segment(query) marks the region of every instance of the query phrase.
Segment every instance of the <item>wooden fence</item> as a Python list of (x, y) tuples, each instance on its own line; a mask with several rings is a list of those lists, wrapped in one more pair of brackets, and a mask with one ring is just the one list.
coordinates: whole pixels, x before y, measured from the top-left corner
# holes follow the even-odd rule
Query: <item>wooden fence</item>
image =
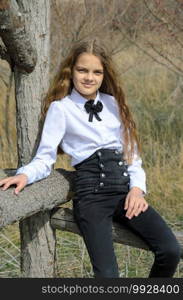
[[(53, 231), (60, 230), (66, 231), (81, 235), (80, 231), (74, 220), (72, 209), (68, 208), (63, 208), (62, 205), (72, 199), (73, 191), (73, 183), (74, 171), (67, 171), (63, 169), (58, 169), (53, 171), (49, 177), (43, 180), (28, 186), (17, 196), (13, 194), (13, 188), (11, 188), (6, 191), (0, 191), (0, 228), (21, 220), (27, 219), (31, 216), (41, 212), (49, 211), (50, 218), (48, 220)], [(139, 237), (122, 225), (114, 222), (113, 225), (113, 240), (115, 242), (149, 251), (148, 245)], [(35, 270), (27, 272), (21, 275), (28, 277), (50, 277), (50, 271), (42, 273), (41, 269), (42, 264), (38, 263)], [(53, 261), (50, 262), (50, 257), (45, 254), (44, 260), (45, 265), (51, 264), (53, 270), (56, 263), (54, 254), (52, 257)], [(12, 175), (16, 172), (13, 170), (1, 170), (0, 174), (0, 178), (8, 175)], [(174, 232), (182, 248), (183, 250), (183, 236), (182, 232)], [(44, 244), (48, 242), (45, 240), (52, 236), (48, 229), (47, 235), (42, 235), (40, 242), (40, 244)], [(32, 259), (35, 261), (34, 250), (32, 254)], [(56, 274), (52, 271), (52, 277)], [(181, 258), (183, 258), (183, 252), (182, 250)], [(45, 227), (45, 224), (41, 225)]]
[[(14, 76), (15, 82), (15, 88), (17, 136), (18, 160), (18, 166), (26, 165), (34, 156), (40, 139), (41, 127), (40, 117), (42, 100), (47, 93), (50, 81), (50, 49), (51, 25), (50, 27), (51, 13), (50, 0), (35, 1), (20, 0), (18, 1), (12, 0), (0, 1), (0, 57), (8, 61)], [(80, 233), (73, 219), (72, 210), (67, 208), (59, 207), (63, 204), (71, 200), (73, 191), (73, 180), (74, 172), (59, 169), (53, 171), (49, 177), (43, 180), (27, 186), (18, 196), (13, 194), (13, 188), (10, 188), (6, 191), (0, 191), (0, 229), (19, 220), (21, 250), (21, 260), (20, 264), (22, 277), (55, 277), (56, 229), (69, 231), (80, 235)], [(144, 249), (149, 250), (148, 246), (138, 237), (122, 226), (114, 223), (113, 226), (113, 241)], [(16, 170), (0, 170), (0, 177), (3, 178), (8, 175), (13, 175)], [(183, 247), (183, 234), (179, 232), (174, 233)]]

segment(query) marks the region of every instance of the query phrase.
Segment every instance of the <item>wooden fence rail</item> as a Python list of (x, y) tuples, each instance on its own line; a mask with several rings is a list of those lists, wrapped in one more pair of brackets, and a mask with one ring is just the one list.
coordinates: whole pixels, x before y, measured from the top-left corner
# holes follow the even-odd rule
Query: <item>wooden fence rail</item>
[[(11, 188), (6, 191), (0, 191), (0, 228), (26, 218), (39, 212), (43, 212), (48, 210), (52, 210), (50, 217), (50, 222), (53, 229), (61, 230), (70, 232), (81, 235), (79, 229), (74, 220), (72, 209), (60, 207), (59, 206), (71, 200), (73, 192), (73, 187), (74, 171), (67, 171), (63, 169), (58, 169), (53, 171), (51, 175), (46, 179), (28, 186), (17, 196), (13, 194), (13, 188)], [(122, 225), (117, 223), (113, 222), (113, 241), (119, 243), (142, 249), (149, 250), (148, 245), (139, 237)], [(182, 250), (181, 258), (183, 258), (183, 232), (174, 232), (181, 246)], [(16, 170), (5, 169), (7, 170), (0, 170), (0, 178), (1, 178), (7, 175), (13, 175)]]

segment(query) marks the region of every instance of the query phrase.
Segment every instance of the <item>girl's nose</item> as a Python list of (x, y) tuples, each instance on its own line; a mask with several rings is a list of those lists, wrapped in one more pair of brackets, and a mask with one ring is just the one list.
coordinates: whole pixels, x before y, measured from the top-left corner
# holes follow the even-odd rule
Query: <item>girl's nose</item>
[(86, 79), (91, 80), (89, 81), (93, 80), (93, 73), (90, 73), (90, 72), (86, 74)]

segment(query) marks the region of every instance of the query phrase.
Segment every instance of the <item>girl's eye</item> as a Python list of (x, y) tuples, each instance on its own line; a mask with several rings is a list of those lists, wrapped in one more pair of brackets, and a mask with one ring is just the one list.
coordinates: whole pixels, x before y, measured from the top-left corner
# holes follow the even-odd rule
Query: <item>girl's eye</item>
[(82, 69), (78, 69), (79, 72), (86, 72), (86, 70)]
[(103, 74), (103, 72), (99, 71), (94, 72), (97, 74)]

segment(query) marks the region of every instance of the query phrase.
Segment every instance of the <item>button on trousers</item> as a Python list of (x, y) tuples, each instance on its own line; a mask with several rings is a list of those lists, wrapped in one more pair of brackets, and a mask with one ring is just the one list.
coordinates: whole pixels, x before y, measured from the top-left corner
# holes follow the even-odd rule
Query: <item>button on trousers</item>
[(126, 212), (124, 208), (125, 199), (129, 191), (129, 187), (130, 177), (128, 173), (128, 167), (123, 158), (123, 153), (117, 149), (107, 149), (101, 148), (89, 157), (75, 166), (76, 171), (75, 182), (75, 194), (73, 200), (73, 207), (74, 217), (83, 237), (90, 259), (92, 265), (95, 278), (115, 278), (119, 277), (119, 272), (113, 245), (112, 232), (112, 221), (118, 222), (126, 226), (142, 238), (148, 244), (150, 249), (154, 254), (154, 262), (148, 277), (173, 277), (180, 259), (180, 246), (171, 230), (161, 216), (150, 205), (145, 212), (141, 212), (138, 216), (131, 219), (125, 217)]

